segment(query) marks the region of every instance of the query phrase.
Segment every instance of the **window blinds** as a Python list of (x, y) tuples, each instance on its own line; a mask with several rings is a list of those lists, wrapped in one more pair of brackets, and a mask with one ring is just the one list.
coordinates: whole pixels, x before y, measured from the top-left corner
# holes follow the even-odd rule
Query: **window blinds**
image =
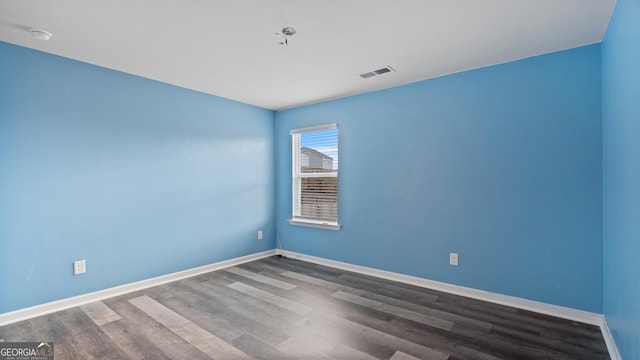
[(292, 130), (292, 198), (293, 220), (301, 222), (316, 222), (322, 224), (337, 225), (338, 219), (338, 170), (339, 166), (338, 147), (338, 131), (336, 123), (319, 126)]

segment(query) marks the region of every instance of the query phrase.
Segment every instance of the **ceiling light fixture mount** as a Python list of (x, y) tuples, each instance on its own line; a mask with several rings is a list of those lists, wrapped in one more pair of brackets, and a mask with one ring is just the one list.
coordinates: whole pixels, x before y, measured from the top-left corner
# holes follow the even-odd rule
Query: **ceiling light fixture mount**
[(40, 29), (32, 28), (28, 30), (29, 32), (35, 39), (43, 41), (48, 41), (53, 36), (50, 32)]
[(292, 27), (284, 27), (281, 31), (281, 32), (276, 33), (276, 35), (281, 37), (282, 41), (279, 42), (280, 45), (288, 45), (288, 38), (292, 36), (298, 32)]

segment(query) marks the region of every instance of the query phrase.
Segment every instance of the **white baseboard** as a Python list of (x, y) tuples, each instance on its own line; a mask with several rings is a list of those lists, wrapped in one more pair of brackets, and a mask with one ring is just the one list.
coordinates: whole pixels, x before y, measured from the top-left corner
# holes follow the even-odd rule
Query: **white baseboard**
[(617, 346), (606, 321), (606, 317), (602, 316), (602, 321), (600, 325), (601, 331), (605, 341), (611, 360), (622, 360)]
[(223, 261), (190, 269), (156, 277), (136, 282), (110, 288), (69, 298), (59, 300), (43, 304), (6, 313), (0, 314), (0, 326), (28, 319), (100, 300), (121, 295), (128, 293), (163, 284), (233, 266), (271, 256), (276, 255), (275, 249)]

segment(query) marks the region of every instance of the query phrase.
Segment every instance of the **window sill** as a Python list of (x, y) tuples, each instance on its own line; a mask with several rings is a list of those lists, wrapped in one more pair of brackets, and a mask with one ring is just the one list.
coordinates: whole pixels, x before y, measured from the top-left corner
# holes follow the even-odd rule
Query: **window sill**
[(341, 229), (341, 225), (337, 223), (321, 221), (295, 218), (288, 220), (290, 225), (302, 226), (326, 229), (339, 231)]

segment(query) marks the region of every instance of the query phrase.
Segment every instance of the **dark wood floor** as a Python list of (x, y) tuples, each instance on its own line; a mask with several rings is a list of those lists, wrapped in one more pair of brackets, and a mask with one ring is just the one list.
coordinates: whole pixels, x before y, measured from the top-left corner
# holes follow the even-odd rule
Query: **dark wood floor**
[(597, 327), (498, 305), (290, 259), (273, 257), (214, 272), (9, 325), (0, 328), (0, 339), (7, 341), (54, 341), (56, 359), (318, 359), (608, 359), (605, 343)]

